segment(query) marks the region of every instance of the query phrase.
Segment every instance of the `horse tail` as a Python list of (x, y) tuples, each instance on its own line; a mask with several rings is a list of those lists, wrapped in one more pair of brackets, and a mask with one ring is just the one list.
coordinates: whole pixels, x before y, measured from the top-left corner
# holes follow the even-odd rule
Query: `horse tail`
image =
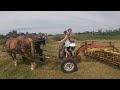
[(2, 47), (2, 50), (4, 53), (5, 49), (5, 42)]
[(35, 57), (35, 49), (34, 44), (32, 38), (29, 38), (29, 39), (31, 46), (31, 51), (32, 57)]
[(3, 52), (5, 49), (6, 41), (7, 43), (8, 39), (7, 37), (3, 43), (2, 50)]

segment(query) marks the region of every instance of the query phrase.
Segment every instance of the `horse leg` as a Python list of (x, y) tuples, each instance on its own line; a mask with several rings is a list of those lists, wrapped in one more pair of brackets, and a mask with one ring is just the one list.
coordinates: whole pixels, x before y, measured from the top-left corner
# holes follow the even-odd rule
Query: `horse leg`
[(39, 47), (42, 45), (39, 44), (35, 46), (37, 47), (35, 48), (37, 52), (40, 56), (43, 56), (43, 50)]
[(31, 63), (31, 71), (35, 70), (35, 68), (37, 65), (35, 61), (31, 58), (32, 59), (29, 59)]
[(31, 71), (35, 70), (35, 68), (37, 65), (35, 61), (33, 59), (29, 54), (25, 54), (30, 62), (31, 64)]
[(39, 47), (39, 45), (35, 45), (35, 49), (37, 54), (39, 54), (40, 45)]
[(17, 66), (16, 54), (14, 54), (11, 52), (9, 52), (9, 56), (11, 56), (14, 61), (14, 65)]
[(36, 64), (35, 62), (31, 62), (31, 71), (35, 70)]
[(16, 56), (15, 52), (13, 55), (14, 57), (14, 63), (15, 67), (18, 66)]

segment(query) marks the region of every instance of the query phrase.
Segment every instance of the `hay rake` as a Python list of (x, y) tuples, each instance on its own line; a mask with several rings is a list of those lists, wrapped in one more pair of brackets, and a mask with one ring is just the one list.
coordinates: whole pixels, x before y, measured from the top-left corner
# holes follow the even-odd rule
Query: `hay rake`
[[(98, 60), (113, 64), (119, 66), (120, 66), (120, 53), (118, 49), (113, 45), (112, 46), (112, 41), (111, 43), (110, 41), (108, 46), (98, 45), (96, 45), (96, 44), (92, 42), (93, 43), (89, 44), (87, 42), (83, 42), (86, 43), (81, 47), (79, 48), (76, 54), (77, 55), (81, 52), (83, 52), (86, 57), (89, 58)], [(83, 48), (85, 49), (82, 49)]]

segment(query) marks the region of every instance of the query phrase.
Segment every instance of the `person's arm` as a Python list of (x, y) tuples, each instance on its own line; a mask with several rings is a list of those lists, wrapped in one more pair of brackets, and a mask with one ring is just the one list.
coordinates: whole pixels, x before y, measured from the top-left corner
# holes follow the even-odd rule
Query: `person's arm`
[(72, 37), (71, 33), (68, 37), (68, 38)]
[(63, 38), (65, 39), (63, 39), (58, 43), (62, 43), (65, 42), (68, 37), (67, 35)]
[(70, 38), (74, 38), (76, 40), (78, 39), (76, 38), (74, 33), (72, 34), (71, 34), (67, 37)]
[(70, 38), (75, 38), (75, 35), (73, 34), (71, 34), (67, 37)]

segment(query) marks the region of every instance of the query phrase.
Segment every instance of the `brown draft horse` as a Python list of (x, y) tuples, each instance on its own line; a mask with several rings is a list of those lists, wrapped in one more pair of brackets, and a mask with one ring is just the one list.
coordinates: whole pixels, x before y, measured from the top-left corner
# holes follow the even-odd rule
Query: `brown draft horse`
[(33, 33), (35, 34), (28, 34), (27, 37), (29, 37), (33, 39), (35, 48), (35, 53), (39, 55), (40, 57), (40, 61), (44, 62), (43, 57), (43, 49), (41, 47), (42, 44), (43, 46), (46, 45), (46, 41), (45, 34), (43, 33), (37, 33), (39, 34)]
[(7, 50), (7, 53), (11, 56), (14, 61), (14, 65), (17, 66), (17, 63), (16, 54), (19, 54), (26, 58), (28, 59), (26, 60), (29, 60), (31, 64), (31, 70), (34, 70), (36, 65), (36, 63), (34, 59), (34, 54), (35, 56), (34, 52), (35, 54), (34, 46), (32, 38), (28, 37), (24, 35), (19, 35), (15, 37), (11, 37), (7, 38), (4, 44), (4, 48), (6, 52)]

